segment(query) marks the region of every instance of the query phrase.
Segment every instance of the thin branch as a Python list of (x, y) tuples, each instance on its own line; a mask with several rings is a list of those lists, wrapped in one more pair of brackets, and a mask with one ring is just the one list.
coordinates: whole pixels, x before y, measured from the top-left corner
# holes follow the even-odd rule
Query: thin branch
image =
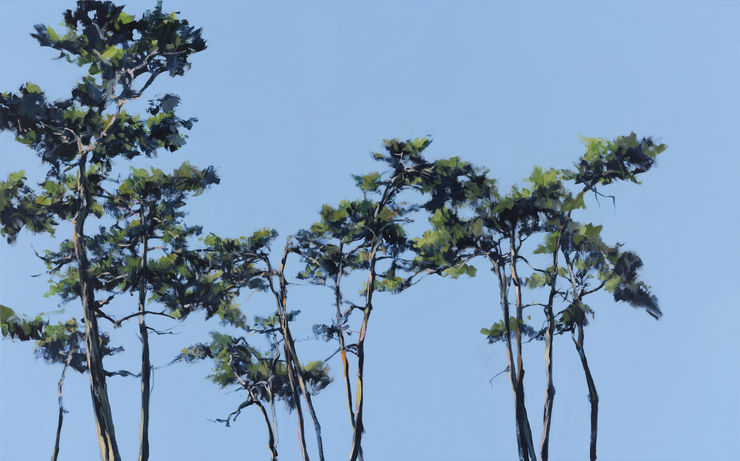
[(177, 318), (165, 312), (145, 311), (139, 312), (133, 313), (122, 318), (116, 321), (113, 321), (115, 327), (119, 327), (123, 322), (134, 317), (145, 314), (153, 315), (157, 315), (167, 317), (171, 319), (175, 319)]
[(171, 329), (161, 331), (151, 327), (147, 325), (146, 327), (148, 331), (150, 331), (158, 335), (173, 335), (177, 334), (176, 332), (170, 331)]

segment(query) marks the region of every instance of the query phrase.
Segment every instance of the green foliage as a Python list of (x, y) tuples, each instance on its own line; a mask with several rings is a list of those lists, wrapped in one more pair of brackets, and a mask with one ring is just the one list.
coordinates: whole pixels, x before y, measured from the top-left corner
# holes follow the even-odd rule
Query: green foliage
[[(129, 114), (121, 108), (127, 101), (140, 97), (159, 75), (166, 73), (172, 76), (181, 75), (190, 67), (189, 56), (206, 48), (200, 30), (196, 30), (185, 21), (164, 13), (160, 5), (137, 20), (110, 2), (78, 1), (76, 9), (65, 11), (64, 20), (67, 31), (62, 34), (45, 25), (37, 25), (33, 36), (41, 45), (58, 50), (61, 57), (86, 69), (87, 73), (68, 98), (50, 102), (38, 85), (29, 82), (20, 87), (17, 93), (0, 93), (0, 129), (14, 133), (17, 140), (35, 150), (49, 169), (47, 173), (48, 180), (37, 193), (27, 186), (22, 173), (12, 175), (6, 182), (0, 183), (0, 217), (2, 221), (2, 234), (11, 241), (23, 226), (34, 232), (52, 231), (59, 221), (72, 219), (79, 194), (77, 181), (65, 172), (86, 163), (85, 180), (94, 197), (110, 172), (113, 160), (119, 157), (130, 159), (140, 155), (153, 156), (160, 147), (172, 151), (182, 146), (186, 140), (183, 131), (191, 128), (195, 119), (181, 119), (174, 114), (180, 98), (169, 94), (150, 101), (148, 119)], [(87, 200), (87, 205), (92, 212), (98, 206), (94, 200)]]
[[(212, 167), (200, 169), (185, 162), (170, 174), (156, 168), (136, 168), (109, 193), (114, 162), (180, 149), (197, 119), (178, 116), (179, 96), (166, 93), (150, 100), (144, 114), (132, 114), (123, 109), (129, 101), (140, 99), (160, 75), (181, 76), (190, 66), (190, 56), (206, 48), (200, 31), (175, 15), (163, 12), (161, 3), (137, 19), (109, 1), (81, 1), (64, 13), (64, 31), (37, 24), (33, 38), (85, 72), (66, 99), (50, 101), (40, 86), (28, 81), (15, 92), (0, 93), (0, 129), (11, 132), (17, 141), (34, 150), (47, 168), (45, 180), (36, 187), (29, 186), (24, 171), (12, 173), (0, 185), (0, 233), (11, 243), (22, 229), (52, 233), (61, 222), (93, 216), (109, 216), (114, 221), (91, 235), (79, 235), (42, 254), (51, 279), (48, 293), (66, 302), (83, 296), (83, 282), (108, 299), (92, 299), (92, 311), (106, 317), (105, 306), (114, 295), (144, 291), (173, 318), (183, 319), (198, 310), (246, 333), (241, 337), (212, 331), (210, 341), (183, 349), (177, 359), (187, 362), (208, 359), (214, 363), (210, 379), (221, 387), (237, 385), (251, 392), (237, 412), (258, 400), (272, 403), (276, 397), (292, 408), (299, 404), (280, 346), (292, 347), (288, 327), (299, 311), (287, 312), (284, 263), (278, 269), (270, 262), (271, 246), (278, 233), (265, 227), (244, 238), (225, 238), (209, 233), (193, 248), (202, 228), (184, 224), (186, 201), (220, 181)], [(593, 312), (583, 301), (584, 295), (602, 289), (657, 318), (661, 315), (656, 298), (637, 274), (643, 263), (637, 254), (606, 245), (601, 238), (602, 226), (573, 221), (572, 212), (585, 208), (584, 194), (621, 179), (637, 182), (639, 175), (649, 170), (666, 146), (632, 134), (611, 140), (583, 138), (586, 149), (572, 171), (535, 168), (523, 184), (501, 194), (487, 172), (456, 157), (433, 161), (425, 158), (431, 139), (383, 140), (384, 151), (372, 154), (382, 170), (353, 176), (362, 198), (322, 206), (319, 220), (287, 243), (284, 254), (299, 253), (304, 267), (297, 278), (336, 289), (339, 311), (341, 277), (357, 270), (369, 271), (373, 285), (363, 287), (370, 313), (373, 291), (399, 293), (413, 284), (419, 274), (433, 273), (454, 278), (477, 275), (471, 259), (484, 255), (491, 263), (506, 298), (524, 240), (536, 235), (543, 239), (532, 253), (565, 257), (566, 265), (535, 269), (523, 280), (530, 289), (550, 287), (566, 306), (558, 316), (558, 333), (584, 326)], [(36, 341), (36, 355), (51, 363), (69, 362), (79, 373), (87, 370), (84, 330), (75, 318), (54, 325), (40, 317), (25, 319), (6, 306), (0, 306), (0, 323), (4, 337)], [(249, 322), (236, 303), (243, 289), (273, 292), (279, 304), (275, 314)], [(544, 333), (512, 316), (480, 330), (491, 343), (505, 339), (507, 330), (540, 340)], [(313, 360), (300, 368), (297, 357), (290, 358), (315, 394), (332, 382), (326, 362)], [(315, 325), (314, 332), (328, 340), (347, 330), (351, 307), (328, 325)], [(429, 214), (429, 228), (418, 238), (410, 238), (405, 228), (421, 210)], [(98, 344), (103, 357), (120, 351), (104, 333), (88, 345)], [(261, 334), (269, 346), (263, 350), (246, 341), (250, 334)], [(75, 245), (89, 258), (89, 268), (79, 260)], [(570, 288), (555, 290), (558, 279)]]
[[(48, 363), (65, 364), (69, 355), (69, 367), (82, 374), (87, 371), (87, 361), (84, 337), (84, 328), (74, 318), (67, 321), (54, 324), (49, 323), (45, 325), (40, 339), (35, 342), (35, 355)], [(101, 353), (104, 357), (113, 355), (124, 350), (122, 346), (110, 347), (110, 337), (106, 334), (101, 334), (99, 339)], [(119, 372), (105, 372), (110, 375), (115, 374), (125, 376), (132, 374), (123, 370)]]
[(18, 339), (22, 341), (41, 339), (46, 322), (39, 315), (32, 319), (27, 319), (19, 316), (10, 308), (0, 304), (0, 327), (3, 337), (7, 337), (13, 339)]
[[(396, 139), (384, 140), (385, 152), (372, 154), (374, 159), (385, 164), (385, 173), (372, 172), (368, 174), (353, 176), (363, 195), (362, 200), (342, 201), (335, 207), (323, 205), (320, 215), (321, 219), (309, 228), (298, 233), (296, 251), (300, 253), (306, 267), (297, 277), (322, 285), (334, 283), (338, 275), (346, 274), (354, 270), (369, 270), (377, 276), (373, 288), (379, 291), (399, 292), (410, 286), (418, 268), (410, 252), (415, 243), (405, 234), (404, 225), (412, 221), (412, 215), (422, 207), (430, 207), (429, 202), (422, 204), (410, 204), (398, 197), (409, 191), (426, 192), (435, 195), (432, 200), (443, 194), (446, 188), (455, 184), (451, 179), (470, 167), (456, 158), (436, 163), (425, 160), (423, 152), (432, 142), (424, 137), (403, 141)], [(376, 273), (375, 265), (379, 259), (389, 260), (388, 269)], [(455, 196), (464, 200), (466, 189), (455, 189)], [(463, 268), (469, 273), (471, 268)]]
[[(87, 371), (86, 351), (84, 340), (84, 333), (76, 319), (71, 319), (64, 322), (50, 323), (39, 315), (31, 319), (19, 316), (9, 307), (0, 305), (0, 327), (3, 337), (25, 341), (34, 341), (36, 356), (49, 363), (64, 364), (70, 354), (70, 367), (81, 373)], [(112, 355), (123, 350), (123, 347), (110, 347), (110, 337), (103, 333), (100, 338), (101, 346), (101, 353), (105, 356)]]
[[(251, 390), (261, 401), (268, 402), (274, 398), (282, 401), (292, 410), (297, 403), (289, 381), (286, 365), (280, 358), (277, 341), (271, 341), (269, 350), (262, 351), (249, 344), (244, 337), (237, 337), (212, 331), (210, 343), (202, 343), (183, 349), (175, 360), (190, 362), (197, 360), (211, 359), (213, 363), (213, 373), (208, 376), (210, 380), (222, 387), (237, 385)], [(332, 381), (328, 366), (323, 361), (312, 361), (302, 367), (303, 376), (312, 394), (318, 393)], [(266, 324), (257, 320), (257, 330), (263, 330)]]
[(627, 180), (638, 183), (637, 175), (646, 172), (653, 166), (658, 155), (666, 149), (665, 144), (657, 144), (649, 137), (638, 138), (634, 132), (627, 136), (621, 136), (611, 141), (600, 138), (581, 138), (586, 147), (586, 152), (576, 164), (576, 172), (568, 172), (567, 178), (574, 180), (576, 184), (608, 184), (616, 180)]
[(588, 315), (594, 316), (593, 310), (587, 304), (583, 303), (581, 299), (576, 299), (567, 306), (560, 314), (560, 321), (556, 328), (558, 333), (561, 333), (567, 331), (573, 331), (577, 325), (585, 326), (588, 325)]
[[(523, 321), (517, 321), (516, 317), (509, 317), (509, 323), (508, 327), (512, 335), (517, 331), (521, 331), (522, 336), (534, 339), (542, 339), (543, 331), (539, 331), (528, 325)], [(506, 326), (503, 320), (496, 322), (489, 328), (483, 328), (480, 330), (481, 334), (485, 335), (488, 342), (492, 344), (506, 339)]]
[(73, 211), (72, 207), (73, 203), (63, 184), (47, 181), (41, 184), (42, 190), (41, 196), (26, 184), (27, 179), (23, 171), (19, 171), (9, 174), (7, 181), (0, 181), (0, 235), (4, 236), (10, 244), (14, 242), (21, 229), (26, 228), (34, 233), (47, 232), (52, 234), (57, 223), (54, 216), (69, 219)]
[(637, 254), (630, 252), (622, 252), (610, 255), (610, 260), (613, 264), (612, 271), (614, 275), (610, 280), (619, 280), (608, 287), (612, 293), (615, 301), (621, 301), (626, 302), (635, 307), (644, 308), (648, 314), (657, 319), (661, 317), (662, 313), (659, 308), (656, 295), (652, 294), (649, 285), (639, 279), (637, 273), (644, 263)]

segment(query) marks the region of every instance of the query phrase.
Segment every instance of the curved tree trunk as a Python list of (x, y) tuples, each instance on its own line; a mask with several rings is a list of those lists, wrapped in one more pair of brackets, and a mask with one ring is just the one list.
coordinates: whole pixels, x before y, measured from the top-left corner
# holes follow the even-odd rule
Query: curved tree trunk
[(52, 456), (50, 461), (57, 461), (60, 448), (60, 438), (64, 415), (65, 411), (63, 405), (63, 385), (65, 378), (66, 372), (71, 362), (72, 356), (76, 350), (74, 347), (70, 347), (60, 379), (58, 383), (58, 407), (59, 405), (58, 422), (56, 432), (55, 443)]
[(278, 453), (276, 445), (276, 442), (271, 422), (267, 412), (264, 406), (261, 401), (257, 398), (252, 389), (247, 389), (253, 402), (257, 405), (261, 412), (265, 421), (266, 426), (268, 431), (268, 449), (270, 453), (272, 461), (277, 461), (278, 457)]
[[(343, 367), (343, 377), (345, 385), (345, 391), (349, 416), (351, 427), (354, 435), (355, 423), (355, 417), (353, 409), (352, 391), (349, 366), (346, 349), (346, 340), (344, 335), (344, 331), (340, 328), (337, 336), (340, 349), (340, 355)], [(342, 296), (340, 285), (343, 269), (341, 259), (335, 281), (336, 320), (338, 325), (341, 324), (343, 315), (341, 310)], [(361, 446), (359, 449), (359, 460), (363, 461), (364, 457)], [(340, 241), (339, 251), (341, 256), (343, 247)]]
[(102, 361), (102, 353), (100, 343), (100, 335), (97, 320), (97, 304), (94, 298), (94, 289), (90, 279), (89, 268), (85, 243), (84, 225), (90, 209), (90, 193), (87, 186), (86, 175), (86, 154), (81, 154), (78, 171), (78, 182), (77, 189), (80, 202), (77, 214), (73, 221), (73, 239), (75, 255), (78, 264), (80, 287), (80, 294), (83, 311), (83, 317), (85, 325), (85, 335), (86, 355), (91, 385), (91, 395), (98, 442), (102, 461), (120, 461), (121, 459), (116, 440), (112, 414), (106, 384), (106, 377)]
[(285, 363), (291, 389), (294, 399), (298, 422), (299, 442), (299, 446), (303, 460), (305, 461), (309, 461), (309, 457), (306, 446), (305, 435), (304, 418), (299, 395), (298, 388), (296, 381), (295, 372), (292, 357), (287, 342), (284, 342), (284, 352), (286, 356)]
[(572, 338), (579, 355), (586, 380), (589, 394), (590, 410), (590, 460), (595, 461), (597, 457), (597, 440), (598, 418), (598, 405), (599, 399), (594, 380), (589, 367), (584, 347), (584, 338), (583, 325), (579, 324), (577, 327), (578, 331), (578, 339)]
[[(584, 347), (584, 338), (583, 319), (576, 320), (575, 331), (571, 330), (571, 337), (581, 360), (582, 366), (587, 383), (591, 410), (590, 421), (590, 457), (591, 461), (595, 461), (597, 454), (596, 446), (597, 440), (598, 412), (598, 403), (599, 399), (594, 380), (589, 367)], [(573, 265), (567, 253), (563, 253), (567, 265), (573, 289), (574, 298), (579, 300), (583, 293), (576, 297), (577, 289), (576, 280), (573, 271)]]

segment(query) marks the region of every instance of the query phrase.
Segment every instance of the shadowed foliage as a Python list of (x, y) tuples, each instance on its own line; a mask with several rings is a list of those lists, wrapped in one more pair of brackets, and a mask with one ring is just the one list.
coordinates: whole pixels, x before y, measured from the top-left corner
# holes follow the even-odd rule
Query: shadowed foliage
[(160, 75), (180, 76), (189, 68), (191, 55), (206, 48), (200, 29), (195, 29), (186, 21), (163, 11), (161, 2), (138, 18), (124, 12), (123, 8), (108, 1), (81, 1), (63, 14), (63, 33), (45, 25), (37, 25), (32, 35), (41, 45), (59, 51), (59, 57), (83, 70), (85, 74), (66, 98), (51, 101), (39, 86), (30, 82), (23, 84), (17, 92), (0, 93), (0, 129), (13, 133), (18, 141), (35, 151), (46, 168), (46, 179), (36, 188), (29, 187), (24, 172), (13, 173), (0, 186), (0, 215), (3, 236), (11, 243), (23, 228), (36, 232), (52, 232), (61, 221), (72, 221), (72, 259), (58, 264), (70, 266), (67, 274), (77, 279), (76, 285), (68, 282), (69, 291), (61, 290), (62, 297), (74, 295), (80, 298), (85, 329), (86, 354), (91, 378), (91, 393), (101, 457), (105, 460), (120, 460), (102, 361), (104, 354), (99, 341), (101, 335), (97, 324), (98, 308), (106, 303), (95, 299), (95, 293), (104, 283), (90, 272), (85, 224), (90, 214), (100, 218), (103, 214), (104, 183), (113, 170), (115, 160), (130, 160), (140, 156), (152, 157), (161, 149), (176, 151), (187, 139), (183, 131), (191, 128), (195, 119), (178, 117), (175, 111), (180, 99), (169, 94), (150, 100), (147, 117), (129, 113), (124, 108), (129, 102), (141, 98)]

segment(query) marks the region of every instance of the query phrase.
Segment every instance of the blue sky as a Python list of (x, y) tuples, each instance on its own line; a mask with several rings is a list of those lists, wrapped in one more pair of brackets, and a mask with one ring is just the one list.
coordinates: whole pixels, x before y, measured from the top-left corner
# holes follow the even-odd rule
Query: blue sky
[[(283, 237), (314, 222), (321, 205), (356, 196), (350, 175), (374, 169), (369, 153), (380, 148), (382, 138), (432, 136), (431, 158), (457, 155), (487, 168), (505, 185), (517, 183), (534, 165), (568, 167), (583, 151), (578, 135), (610, 138), (633, 131), (669, 145), (642, 185), (615, 185), (616, 205), (593, 203), (585, 218), (604, 225), (604, 236), (638, 252), (646, 264), (642, 274), (659, 298), (664, 315), (660, 321), (605, 297), (594, 303), (597, 315), (587, 330), (586, 346), (600, 396), (599, 457), (605, 460), (671, 460), (728, 459), (740, 452), (740, 365), (736, 335), (740, 312), (736, 297), (738, 206), (733, 192), (740, 166), (737, 136), (740, 114), (740, 1), (462, 1), (168, 2), (163, 3), (203, 29), (209, 49), (193, 58), (193, 68), (184, 78), (160, 80), (152, 93), (175, 92), (182, 97), (182, 114), (199, 117), (185, 149), (144, 163), (168, 169), (184, 161), (217, 167), (222, 183), (192, 202), (189, 220), (222, 235), (241, 236), (266, 225), (278, 229)], [(482, 270), (475, 279), (426, 281), (401, 295), (379, 298), (368, 332), (365, 454), (368, 460), (508, 460), (516, 457), (511, 390), (504, 375), (488, 380), (507, 365), (502, 344), (488, 345), (478, 331), (499, 318), (494, 279)], [(206, 381), (207, 365), (155, 369), (151, 429), (152, 459), (217, 460), (228, 457), (267, 459), (265, 431), (257, 411), (245, 412), (230, 429), (208, 420), (224, 416), (242, 400)], [(0, 347), (0, 458), (11, 460), (43, 459), (50, 455), (56, 422), (56, 384), (61, 370), (34, 359), (30, 345), (3, 341)], [(0, 33), (0, 89), (7, 91), (33, 80), (53, 96), (65, 96), (79, 75), (70, 65), (55, 60), (28, 35), (36, 22), (57, 25), (70, 2), (0, 0), (5, 21)], [(555, 341), (555, 406), (551, 442), (552, 459), (585, 459), (588, 451), (588, 407), (585, 381), (569, 337)], [(53, 238), (25, 235), (12, 246), (0, 242), (0, 303), (29, 314), (59, 309), (54, 298), (44, 298), (43, 267), (32, 252), (53, 247)], [(87, 377), (72, 374), (65, 385), (66, 415), (60, 459), (98, 460)], [(330, 362), (337, 380), (315, 399), (329, 459), (343, 459), (349, 451), (349, 432), (337, 358)], [(138, 381), (120, 379), (109, 382), (119, 445), (125, 460), (137, 453)], [(331, 316), (328, 290), (296, 285), (290, 295), (303, 313), (295, 326), (299, 338), (310, 338), (310, 325)], [(527, 402), (534, 433), (539, 435), (544, 384), (541, 343), (527, 347)], [(154, 338), (154, 364), (164, 365), (181, 349), (220, 325), (192, 321), (178, 327), (178, 335)], [(38, 158), (5, 133), (0, 134), (0, 174), (22, 169), (37, 177), (42, 171)], [(294, 414), (280, 409), (280, 459), (298, 459)], [(134, 368), (139, 347), (131, 325), (113, 333), (128, 349), (110, 365)], [(326, 357), (332, 346), (309, 340), (298, 343), (303, 360)], [(270, 299), (255, 297), (243, 306), (250, 315), (270, 311)], [(128, 11), (139, 13), (155, 2), (130, 1)], [(60, 319), (79, 314), (79, 305), (69, 304)]]

